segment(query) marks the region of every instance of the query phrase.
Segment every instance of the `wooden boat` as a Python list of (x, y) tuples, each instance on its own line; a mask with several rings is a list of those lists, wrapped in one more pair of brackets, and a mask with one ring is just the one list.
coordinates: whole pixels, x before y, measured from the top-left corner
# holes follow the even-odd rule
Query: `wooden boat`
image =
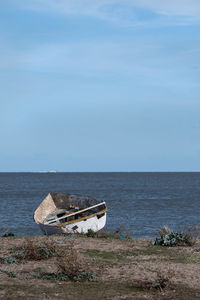
[(96, 232), (100, 230), (105, 226), (106, 222), (106, 212), (107, 210), (105, 201), (99, 202), (95, 199), (90, 197), (81, 195), (69, 194), (49, 193), (36, 210), (34, 214), (34, 220), (39, 226), (43, 233), (47, 235), (55, 234), (86, 233), (90, 230)]

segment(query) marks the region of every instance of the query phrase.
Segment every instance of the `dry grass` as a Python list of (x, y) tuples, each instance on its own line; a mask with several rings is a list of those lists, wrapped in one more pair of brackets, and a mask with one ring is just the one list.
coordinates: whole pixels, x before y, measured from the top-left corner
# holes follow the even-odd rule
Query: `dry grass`
[(68, 245), (65, 256), (61, 257), (58, 257), (56, 262), (57, 268), (57, 274), (59, 277), (63, 276), (67, 276), (70, 280), (77, 281), (95, 281), (97, 280), (96, 275), (96, 273), (90, 270), (89, 265), (83, 258), (78, 250), (74, 248), (74, 243), (72, 240)]
[(175, 275), (175, 273), (173, 269), (169, 269), (165, 272), (157, 271), (156, 273), (156, 277), (152, 280), (136, 280), (131, 283), (131, 286), (144, 289), (145, 290), (149, 290), (153, 289), (160, 290), (160, 292), (163, 292), (164, 289), (169, 288), (172, 284), (172, 279)]
[(77, 236), (82, 237), (100, 238), (105, 239), (131, 239), (131, 237), (130, 233), (125, 231), (123, 228), (124, 227), (120, 227), (113, 231), (113, 232), (108, 230), (106, 228), (98, 232), (94, 232), (93, 230), (89, 229), (87, 233), (83, 233), (77, 234)]
[[(200, 242), (191, 247), (175, 247), (174, 248), (149, 246), (151, 239), (107, 239), (74, 237), (73, 239), (65, 238), (56, 236), (52, 237), (37, 237), (29, 239), (27, 248), (27, 238), (1, 238), (1, 243), (0, 254), (4, 261), (0, 262), (0, 271), (3, 270), (0, 274), (0, 298), (7, 299), (19, 299), (58, 299), (95, 299), (150, 299), (161, 300), (165, 299), (188, 300), (200, 300), (200, 290), (199, 286), (200, 278), (199, 268), (200, 258)], [(18, 263), (14, 261), (5, 263), (5, 259), (15, 246), (14, 254), (18, 254), (19, 251), (24, 252), (24, 259)], [(48, 251), (38, 257), (37, 248), (45, 245), (45, 250), (50, 246)], [(54, 257), (56, 253), (61, 253), (62, 256)], [(99, 275), (97, 282), (95, 273)]]
[(85, 271), (85, 266), (82, 259), (81, 260), (80, 253), (79, 254), (78, 250), (74, 249), (74, 243), (72, 242), (68, 245), (68, 249), (66, 249), (66, 253), (64, 257), (61, 257), (57, 258), (57, 265), (58, 273), (60, 273), (67, 274), (70, 278), (74, 278), (79, 276), (81, 273)]
[(44, 241), (43, 243), (39, 243), (34, 240), (35, 239), (27, 238), (22, 245), (18, 246), (19, 247), (14, 248), (14, 256), (19, 260), (40, 260), (47, 259), (54, 256), (62, 256), (62, 254), (59, 250), (55, 243)]
[(192, 245), (196, 244), (196, 243), (199, 239), (200, 235), (200, 231), (198, 225), (189, 225), (191, 226), (186, 226), (184, 233), (185, 233), (185, 234), (188, 238), (189, 239), (192, 241)]
[(172, 231), (169, 227), (165, 225), (166, 226), (164, 226), (158, 230), (158, 233), (160, 237), (162, 237), (166, 235), (171, 233)]

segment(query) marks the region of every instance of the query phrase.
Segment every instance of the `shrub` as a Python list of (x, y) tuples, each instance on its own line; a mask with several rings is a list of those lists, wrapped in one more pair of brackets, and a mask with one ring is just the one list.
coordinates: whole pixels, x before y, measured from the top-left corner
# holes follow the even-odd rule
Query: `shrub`
[(3, 230), (1, 234), (1, 237), (14, 237), (15, 235), (11, 232), (9, 228), (7, 228)]
[[(62, 254), (61, 253), (56, 246), (56, 244), (46, 242), (39, 244), (33, 240), (31, 239), (27, 239), (23, 245), (19, 247), (15, 248), (14, 253), (15, 251), (14, 256), (15, 257), (19, 260), (38, 260), (47, 259), (54, 256), (59, 256)], [(16, 253), (16, 250), (18, 250), (18, 253)]]
[(181, 245), (191, 245), (191, 241), (187, 239), (189, 238), (187, 237), (186, 237), (184, 233), (180, 232), (172, 232), (169, 234), (167, 234), (161, 237), (157, 238), (156, 239), (153, 244), (154, 245), (166, 246), (171, 247)]
[(131, 239), (130, 233), (123, 229), (123, 227), (120, 227), (114, 231), (113, 232), (108, 230), (109, 229), (105, 229), (103, 230), (98, 232), (97, 235), (98, 233), (98, 238), (113, 239)]
[(102, 231), (98, 233), (98, 238), (111, 239), (119, 239), (121, 235), (117, 233), (113, 232), (106, 231)]
[(166, 226), (163, 227), (163, 228), (159, 230), (159, 236), (153, 243), (153, 245), (167, 246), (170, 247), (184, 245), (190, 246), (194, 245), (199, 235), (198, 227), (196, 226), (191, 226), (187, 227), (187, 230), (185, 231), (178, 232), (172, 231)]
[(10, 232), (3, 234), (2, 237), (14, 237), (15, 235), (11, 232)]
[(186, 236), (187, 236), (189, 240), (191, 240), (192, 243), (195, 244), (197, 240), (198, 240), (200, 235), (200, 231), (198, 227), (198, 225), (188, 225), (190, 226), (186, 226), (185, 231), (184, 231)]
[(159, 271), (157, 272), (157, 276), (154, 281), (151, 282), (151, 284), (150, 288), (154, 288), (159, 289), (162, 293), (162, 290), (170, 286), (171, 282), (172, 279), (174, 275), (174, 271), (173, 270), (169, 270), (168, 269), (167, 274), (164, 274)]
[(18, 277), (18, 273), (14, 271), (5, 271), (5, 272), (9, 277), (14, 278)]
[(169, 268), (166, 273), (162, 273), (159, 271), (155, 274), (157, 274), (155, 279), (151, 281), (147, 280), (137, 280), (131, 284), (133, 286), (137, 288), (146, 289), (159, 289), (162, 293), (164, 288), (165, 289), (169, 287), (172, 283), (172, 279), (174, 276), (175, 275), (174, 270), (170, 270)]
[(83, 265), (81, 262), (80, 257), (78, 251), (72, 248), (68, 250), (65, 257), (59, 258), (57, 259), (57, 263), (58, 273), (68, 274), (66, 275), (70, 278), (78, 277), (81, 272), (84, 271)]
[(77, 236), (82, 237), (100, 238), (109, 239), (131, 239), (131, 237), (130, 233), (123, 230), (123, 227), (119, 227), (114, 231), (112, 232), (105, 228), (103, 230), (96, 232), (95, 232), (91, 229), (89, 229), (87, 233), (76, 233)]
[(64, 257), (61, 257), (57, 258), (57, 275), (55, 275), (59, 278), (67, 278), (74, 281), (96, 281), (96, 277), (94, 272), (90, 271), (89, 268), (88, 264), (81, 259), (79, 252), (75, 249), (74, 250), (74, 245), (75, 244), (71, 243), (68, 248)]
[(89, 229), (87, 233), (86, 234), (87, 237), (91, 237), (94, 238), (98, 237), (98, 233), (93, 231), (92, 229)]

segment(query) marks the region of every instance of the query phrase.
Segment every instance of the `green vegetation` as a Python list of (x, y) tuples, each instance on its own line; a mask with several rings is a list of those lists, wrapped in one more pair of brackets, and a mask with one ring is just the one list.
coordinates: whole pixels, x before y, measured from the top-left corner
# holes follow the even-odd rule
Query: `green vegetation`
[(12, 249), (13, 255), (14, 257), (20, 261), (27, 260), (41, 260), (50, 258), (56, 256), (62, 256), (62, 254), (59, 250), (55, 243), (48, 242), (38, 243), (31, 239), (27, 239), (24, 244), (18, 247)]
[(153, 280), (137, 280), (133, 281), (133, 286), (136, 287), (144, 289), (142, 290), (148, 289), (146, 290), (153, 289), (159, 289), (162, 293), (164, 289), (169, 288), (172, 284), (172, 279), (174, 276), (174, 271), (172, 270), (168, 270), (167, 273), (165, 273), (157, 272), (157, 275), (155, 279)]
[(176, 232), (175, 232), (171, 230), (166, 226), (159, 230), (159, 237), (154, 241), (153, 245), (165, 246), (170, 247), (186, 245), (184, 246), (190, 246), (194, 245), (196, 241), (199, 236), (199, 233), (198, 226), (194, 225), (196, 226), (190, 226), (186, 228), (186, 231)]
[[(89, 237), (85, 236), (73, 236), (73, 239), (65, 238), (61, 238), (57, 236), (51, 237), (44, 237), (16, 239), (4, 238), (1, 240), (0, 259), (0, 272), (1, 276), (0, 293), (4, 299), (42, 299), (46, 298), (53, 299), (59, 298), (64, 299), (112, 299), (114, 294), (115, 298), (133, 299), (152, 299), (159, 300), (168, 299), (187, 300), (185, 299), (195, 300), (200, 299), (198, 264), (200, 263), (200, 243), (198, 240), (190, 247), (181, 246), (177, 247), (152, 246), (152, 240), (130, 239), (107, 238), (91, 237), (92, 231)], [(37, 290), (32, 287), (37, 285)]]
[(94, 232), (93, 230), (89, 229), (87, 233), (83, 233), (77, 234), (77, 236), (82, 237), (100, 238), (105, 239), (127, 239), (125, 240), (131, 239), (130, 235), (126, 233), (125, 234), (120, 231), (120, 229), (114, 232), (111, 232), (107, 230), (103, 230), (99, 232)]
[(87, 253), (90, 257), (94, 257), (108, 260), (109, 259), (122, 259), (122, 256), (120, 255), (115, 254), (117, 253), (104, 251), (96, 250), (88, 250), (84, 253)]
[(194, 243), (193, 239), (188, 235), (186, 233), (180, 232), (172, 232), (169, 234), (167, 234), (156, 239), (153, 244), (156, 245), (171, 247), (177, 246), (184, 245), (192, 246)]

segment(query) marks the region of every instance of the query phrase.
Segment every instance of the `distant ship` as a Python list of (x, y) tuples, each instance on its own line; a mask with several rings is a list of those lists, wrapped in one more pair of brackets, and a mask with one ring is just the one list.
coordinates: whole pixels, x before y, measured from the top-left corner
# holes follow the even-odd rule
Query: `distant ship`
[(51, 170), (47, 172), (51, 173), (56, 173), (56, 171), (54, 170)]
[(49, 193), (36, 210), (34, 214), (34, 220), (39, 226), (43, 233), (47, 235), (55, 234), (86, 233), (90, 230), (96, 232), (100, 230), (105, 226), (106, 222), (106, 214), (107, 210), (105, 201), (100, 202), (93, 198), (87, 196), (70, 194)]

